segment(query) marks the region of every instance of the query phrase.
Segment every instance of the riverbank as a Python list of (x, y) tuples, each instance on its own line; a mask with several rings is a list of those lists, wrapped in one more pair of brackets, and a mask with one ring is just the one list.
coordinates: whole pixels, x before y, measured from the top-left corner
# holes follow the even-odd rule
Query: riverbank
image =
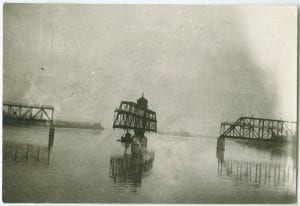
[[(59, 128), (68, 128), (87, 129), (100, 130), (104, 130), (104, 129), (100, 122), (80, 122), (59, 120), (55, 120), (53, 124), (54, 127)], [(34, 126), (51, 126), (51, 123), (47, 122), (32, 121), (22, 120), (15, 120), (9, 119), (11, 120), (3, 120), (3, 125), (15, 125)]]

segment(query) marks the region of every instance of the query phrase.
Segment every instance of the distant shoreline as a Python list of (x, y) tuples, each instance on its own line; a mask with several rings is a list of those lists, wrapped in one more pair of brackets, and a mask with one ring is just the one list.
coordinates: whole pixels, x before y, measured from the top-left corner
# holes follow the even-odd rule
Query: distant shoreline
[[(103, 125), (102, 127), (101, 123), (89, 122), (81, 122), (69, 121), (59, 120), (55, 120), (53, 126), (57, 128), (70, 128), (85, 129), (100, 130), (104, 130)], [(3, 125), (17, 125), (36, 126), (48, 126), (52, 125), (48, 122), (41, 122), (35, 121), (37, 122), (31, 121), (21, 120), (7, 119), (3, 119)]]
[(160, 131), (158, 132), (157, 133), (157, 134), (164, 135), (172, 136), (183, 137), (196, 137), (194, 138), (202, 137), (206, 137), (208, 136), (215, 137), (211, 135), (195, 134), (188, 132), (170, 132)]

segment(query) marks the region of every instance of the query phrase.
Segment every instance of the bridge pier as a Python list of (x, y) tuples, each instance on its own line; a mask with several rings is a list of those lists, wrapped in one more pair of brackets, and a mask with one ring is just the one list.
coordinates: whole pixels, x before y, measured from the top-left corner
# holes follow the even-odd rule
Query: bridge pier
[(132, 150), (134, 147), (135, 151), (141, 151), (144, 149), (142, 148), (147, 148), (147, 138), (143, 136), (144, 137), (134, 136), (133, 135)]
[(52, 147), (54, 138), (55, 131), (55, 127), (52, 125), (49, 130), (49, 147)]
[(221, 137), (220, 136), (217, 140), (217, 150), (225, 150), (225, 138)]
[(216, 152), (216, 156), (218, 160), (218, 161), (223, 162), (224, 162), (225, 150), (223, 149), (217, 149)]

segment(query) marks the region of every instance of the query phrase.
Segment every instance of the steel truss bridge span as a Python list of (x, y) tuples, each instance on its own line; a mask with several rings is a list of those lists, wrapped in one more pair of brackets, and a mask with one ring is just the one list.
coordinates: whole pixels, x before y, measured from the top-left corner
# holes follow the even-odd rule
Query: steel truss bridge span
[(287, 141), (287, 137), (296, 135), (296, 129), (297, 125), (296, 122), (287, 121), (261, 118), (247, 117), (241, 117), (233, 123), (229, 122), (222, 122), (220, 130), (220, 138), (226, 138), (247, 139), (266, 140), (283, 141)]
[(53, 123), (54, 106), (40, 105), (33, 105), (17, 103), (9, 102), (4, 102), (3, 105), (3, 119), (25, 120), (32, 121), (48, 122)]
[(120, 104), (119, 108), (115, 109), (113, 128), (130, 129), (134, 130), (137, 129), (143, 129), (146, 131), (152, 132), (156, 132), (157, 131), (157, 127), (156, 112), (153, 111), (147, 108), (141, 107), (136, 103), (127, 101), (122, 101)]

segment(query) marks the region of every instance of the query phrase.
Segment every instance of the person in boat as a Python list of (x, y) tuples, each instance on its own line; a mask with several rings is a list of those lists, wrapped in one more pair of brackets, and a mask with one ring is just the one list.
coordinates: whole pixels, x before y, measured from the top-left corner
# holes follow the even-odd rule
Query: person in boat
[(132, 141), (131, 136), (131, 135), (127, 130), (127, 132), (124, 137), (123, 135), (121, 138), (122, 143), (123, 142), (131, 142)]
[(131, 140), (131, 135), (127, 130), (127, 133), (125, 135), (125, 141), (130, 142)]

